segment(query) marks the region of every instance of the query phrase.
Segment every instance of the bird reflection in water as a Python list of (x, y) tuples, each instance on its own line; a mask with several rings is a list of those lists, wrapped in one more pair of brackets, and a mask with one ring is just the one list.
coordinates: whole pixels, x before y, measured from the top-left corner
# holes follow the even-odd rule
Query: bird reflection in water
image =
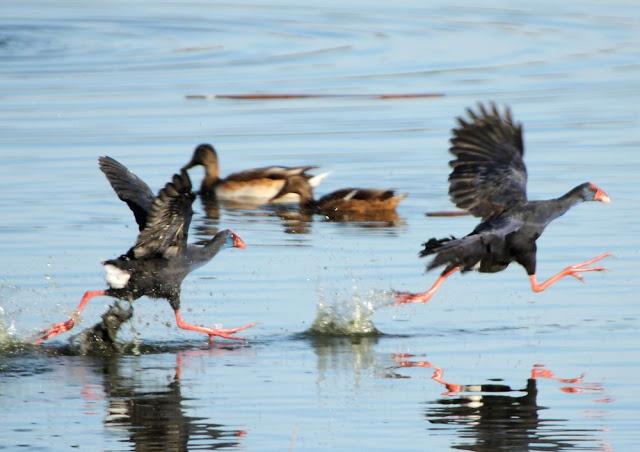
[(426, 404), (425, 416), (430, 425), (429, 430), (447, 432), (452, 427), (457, 427), (461, 443), (451, 445), (455, 449), (475, 451), (520, 450), (543, 450), (554, 451), (572, 448), (589, 448), (594, 447), (599, 450), (608, 450), (608, 445), (596, 435), (600, 429), (572, 428), (569, 419), (550, 418), (540, 415), (548, 408), (538, 404), (538, 381), (542, 379), (552, 380), (563, 385), (560, 390), (566, 393), (602, 393), (603, 389), (599, 383), (584, 383), (584, 375), (574, 378), (564, 378), (556, 377), (553, 372), (542, 365), (534, 365), (524, 388), (514, 388), (509, 385), (499, 383), (465, 384), (454, 383), (445, 379), (443, 369), (426, 360), (414, 360), (414, 355), (406, 354), (396, 354), (392, 356), (395, 364), (388, 376), (392, 378), (410, 378), (396, 371), (401, 368), (414, 367), (434, 369), (431, 379), (442, 385), (446, 390), (442, 398)]
[[(136, 352), (142, 357), (121, 354), (131, 351), (133, 344), (122, 344), (116, 340), (119, 329), (129, 320), (133, 313), (130, 304), (115, 303), (102, 315), (102, 320), (74, 337), (72, 343), (64, 350), (68, 353), (90, 355), (95, 359), (96, 366), (90, 366), (100, 372), (103, 380), (101, 391), (84, 383), (81, 393), (85, 400), (92, 401), (105, 398), (107, 407), (104, 423), (108, 430), (123, 432), (129, 436), (122, 442), (131, 443), (131, 450), (170, 450), (183, 451), (195, 447), (209, 450), (238, 447), (242, 438), (247, 434), (245, 430), (233, 429), (221, 424), (209, 422), (206, 418), (187, 415), (184, 408), (186, 398), (182, 393), (181, 381), (183, 370), (202, 358), (215, 357), (229, 353), (237, 353), (237, 349), (230, 346), (191, 350), (166, 350), (175, 354), (175, 366), (160, 368), (154, 366), (152, 370), (139, 371), (136, 367), (136, 360), (142, 360), (151, 353), (160, 353), (165, 346), (137, 346)], [(164, 380), (157, 372), (168, 371), (169, 384), (158, 383)]]
[(247, 435), (245, 430), (233, 429), (221, 424), (210, 422), (205, 418), (186, 415), (184, 407), (186, 398), (182, 393), (181, 382), (182, 368), (188, 360), (205, 354), (220, 353), (222, 349), (178, 351), (172, 381), (166, 385), (158, 384), (158, 378), (141, 380), (135, 369), (131, 369), (130, 362), (126, 367), (122, 365), (122, 357), (113, 357), (105, 359), (102, 366), (104, 374), (104, 396), (107, 402), (107, 414), (104, 421), (107, 430), (127, 432), (128, 438), (123, 441), (131, 444), (131, 450), (170, 450), (183, 451), (195, 447), (209, 450), (237, 447), (241, 444), (241, 438)]

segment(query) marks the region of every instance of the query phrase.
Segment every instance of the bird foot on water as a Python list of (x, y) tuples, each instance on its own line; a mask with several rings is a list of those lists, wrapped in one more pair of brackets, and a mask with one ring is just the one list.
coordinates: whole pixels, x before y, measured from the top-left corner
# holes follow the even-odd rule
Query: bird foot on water
[(246, 339), (233, 335), (236, 333), (250, 328), (256, 325), (258, 322), (253, 322), (239, 327), (233, 328), (208, 329), (207, 333), (209, 337), (209, 342), (212, 343), (215, 337), (219, 337), (231, 340), (244, 341)]
[(394, 292), (394, 305), (400, 305), (414, 303), (425, 303), (430, 300), (431, 296), (428, 292), (422, 293), (400, 292)]
[(45, 341), (65, 332), (70, 330), (74, 327), (75, 323), (74, 317), (64, 322), (55, 323), (48, 329), (44, 330), (37, 334), (37, 338), (35, 339), (34, 343), (38, 345)]

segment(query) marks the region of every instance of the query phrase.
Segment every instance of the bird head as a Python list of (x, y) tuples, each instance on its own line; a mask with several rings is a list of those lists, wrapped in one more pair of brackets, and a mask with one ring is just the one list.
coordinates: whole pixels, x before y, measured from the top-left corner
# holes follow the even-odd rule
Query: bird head
[(230, 230), (227, 230), (227, 236), (225, 244), (225, 246), (229, 247), (233, 247), (243, 249), (247, 246), (245, 242), (234, 232)]
[(269, 201), (273, 201), (278, 198), (290, 193), (297, 194), (300, 196), (302, 202), (313, 199), (313, 189), (309, 182), (304, 176), (296, 175), (287, 178), (281, 190)]
[(218, 161), (217, 154), (213, 146), (209, 144), (201, 144), (197, 146), (193, 154), (191, 161), (181, 169), (187, 170), (195, 166), (200, 165), (207, 167), (211, 165), (217, 165)]
[(583, 195), (585, 200), (590, 201), (597, 201), (605, 203), (609, 203), (610, 199), (606, 192), (594, 184), (590, 182), (584, 185), (587, 185), (586, 189)]

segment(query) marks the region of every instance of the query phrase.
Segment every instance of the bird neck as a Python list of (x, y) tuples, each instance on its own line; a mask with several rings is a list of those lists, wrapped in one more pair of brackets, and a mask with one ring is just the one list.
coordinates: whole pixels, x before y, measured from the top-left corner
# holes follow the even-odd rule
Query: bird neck
[(210, 186), (215, 184), (219, 179), (219, 164), (217, 158), (212, 158), (205, 161), (203, 165), (205, 169), (205, 177), (202, 183), (203, 186)]
[(561, 216), (577, 204), (584, 202), (580, 187), (576, 187), (559, 198), (557, 198), (547, 201), (549, 217), (547, 223)]
[(299, 194), (300, 198), (300, 208), (305, 211), (309, 211), (309, 212), (317, 210), (318, 206), (318, 202), (314, 198), (313, 191), (311, 187), (307, 187), (309, 188), (305, 190), (300, 190)]
[(201, 246), (197, 245), (192, 245), (187, 248), (187, 251), (184, 256), (190, 269), (192, 270), (201, 266), (208, 262), (225, 246), (227, 235), (221, 232)]

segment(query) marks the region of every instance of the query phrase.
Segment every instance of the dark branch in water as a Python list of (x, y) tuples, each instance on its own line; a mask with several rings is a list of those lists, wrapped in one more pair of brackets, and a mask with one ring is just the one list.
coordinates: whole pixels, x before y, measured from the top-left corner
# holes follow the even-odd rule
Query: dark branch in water
[(385, 100), (408, 99), (433, 98), (444, 97), (445, 93), (397, 93), (375, 94), (304, 94), (282, 93), (256, 93), (254, 94), (192, 94), (184, 96), (186, 99), (209, 100), (223, 99), (228, 100), (281, 100), (304, 99), (320, 99), (343, 98), (355, 98)]
[(463, 216), (467, 216), (471, 214), (467, 211), (462, 211), (464, 210), (460, 211), (437, 211), (427, 212), (426, 211), (425, 216), (430, 217), (448, 217)]

